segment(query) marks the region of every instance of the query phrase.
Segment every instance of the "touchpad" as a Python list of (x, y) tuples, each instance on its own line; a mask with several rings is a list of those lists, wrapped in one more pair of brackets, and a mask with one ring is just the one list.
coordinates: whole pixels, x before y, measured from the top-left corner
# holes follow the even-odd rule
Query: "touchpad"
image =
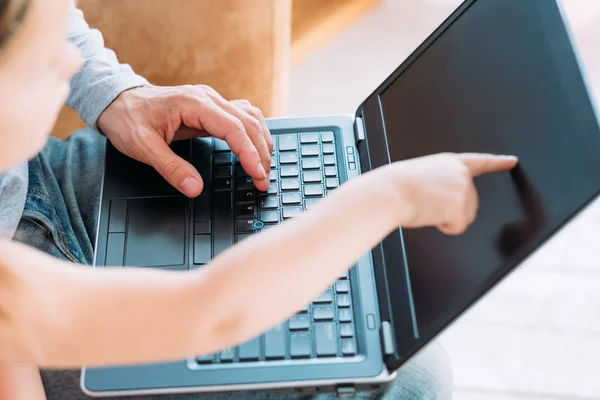
[(126, 234), (125, 265), (131, 266), (150, 267), (172, 266), (183, 265), (185, 261), (185, 220), (187, 199), (178, 197), (161, 198), (129, 200), (128, 227)]

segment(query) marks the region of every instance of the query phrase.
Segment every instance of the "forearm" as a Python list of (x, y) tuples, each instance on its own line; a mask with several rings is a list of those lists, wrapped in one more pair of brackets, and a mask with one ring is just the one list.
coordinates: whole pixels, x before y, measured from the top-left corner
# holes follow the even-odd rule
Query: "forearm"
[(96, 127), (97, 119), (119, 94), (128, 89), (144, 85), (148, 83), (144, 78), (136, 74), (129, 65), (120, 63), (112, 50), (105, 48), (102, 35), (98, 30), (90, 28), (85, 20), (82, 12), (73, 5), (69, 17), (68, 39), (79, 48), (85, 61), (83, 68), (71, 79), (71, 92), (66, 104), (75, 109), (88, 126)]
[(29, 400), (45, 400), (46, 398), (38, 368), (34, 366), (15, 364), (0, 363), (0, 400), (28, 399)]
[(210, 353), (251, 338), (283, 320), (315, 297), (344, 270), (375, 245), (396, 226), (397, 220), (392, 214), (393, 196), (384, 175), (380, 173), (370, 179), (360, 178), (344, 186), (305, 215), (249, 239), (233, 247), (200, 270), (185, 274), (154, 270), (128, 269), (91, 269), (59, 263), (37, 253), (32, 257), (26, 255), (23, 247), (11, 247), (0, 252), (5, 260), (29, 260), (15, 269), (19, 282), (26, 282), (27, 290), (13, 286), (17, 292), (30, 294), (10, 303), (5, 301), (6, 309), (12, 310), (7, 319), (12, 325), (1, 342), (10, 345), (1, 351), (13, 359), (51, 366), (65, 367), (174, 360), (197, 354)]

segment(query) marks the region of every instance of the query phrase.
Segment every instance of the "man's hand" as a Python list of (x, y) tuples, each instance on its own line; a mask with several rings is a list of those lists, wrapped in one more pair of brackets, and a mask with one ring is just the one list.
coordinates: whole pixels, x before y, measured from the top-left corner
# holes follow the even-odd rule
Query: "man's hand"
[(173, 186), (189, 197), (197, 197), (203, 191), (203, 182), (197, 170), (189, 163), (176, 155), (169, 147), (171, 141), (209, 135), (225, 140), (233, 152), (239, 157), (241, 164), (259, 190), (266, 191), (269, 185), (269, 175), (273, 142), (261, 111), (245, 100), (227, 101), (212, 88), (202, 85), (171, 87), (145, 86), (125, 91), (103, 112), (98, 120), (98, 126), (117, 149), (126, 155), (152, 166)]

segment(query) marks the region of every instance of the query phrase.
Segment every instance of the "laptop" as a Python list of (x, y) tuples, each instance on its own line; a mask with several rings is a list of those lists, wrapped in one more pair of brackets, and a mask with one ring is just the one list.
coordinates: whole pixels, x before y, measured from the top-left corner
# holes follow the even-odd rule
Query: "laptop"
[(193, 355), (179, 362), (83, 369), (80, 386), (89, 396), (104, 396), (256, 390), (290, 390), (306, 394), (335, 392), (341, 397), (352, 397), (357, 391), (383, 388), (393, 380), (398, 369), (522, 262), (600, 193), (600, 127), (560, 6), (553, 0), (467, 0), (359, 106), (354, 115), (311, 118), (272, 119), (267, 122), (276, 142), (268, 193), (258, 193), (224, 141), (204, 138), (172, 143), (173, 150), (196, 166), (206, 182), (203, 194), (194, 200), (182, 196), (149, 167), (125, 157), (108, 144), (95, 259), (95, 267), (125, 265), (181, 271), (197, 269), (234, 244), (305, 212), (341, 185), (367, 171), (397, 161), (442, 152), (486, 152), (519, 156), (520, 166), (512, 172), (477, 178), (481, 212), (472, 227), (463, 235), (449, 238), (432, 228), (395, 231), (300, 312), (282, 324), (247, 343), (209, 355)]

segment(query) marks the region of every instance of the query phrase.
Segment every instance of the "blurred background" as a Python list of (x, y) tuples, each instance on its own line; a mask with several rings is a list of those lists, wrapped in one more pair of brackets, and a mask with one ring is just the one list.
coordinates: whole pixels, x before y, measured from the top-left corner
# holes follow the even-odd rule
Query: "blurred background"
[[(441, 341), (450, 355), (453, 364), (456, 400), (585, 400), (600, 399), (600, 201), (590, 207), (442, 335)], [(317, 49), (307, 55), (292, 67), (288, 111), (289, 115), (305, 115), (353, 112), (365, 97), (380, 83), (460, 4), (461, 0), (382, 0)], [(562, 0), (597, 104), (600, 93), (600, 0)], [(503, 0), (508, 1), (548, 1), (544, 0)]]
[[(456, 400), (584, 400), (600, 399), (600, 202), (596, 202), (582, 214), (441, 336), (441, 341), (450, 355), (453, 364)], [(307, 55), (292, 67), (288, 111), (289, 115), (308, 115), (353, 112), (365, 97), (380, 83), (460, 4), (461, 0), (381, 0), (316, 50)], [(600, 94), (600, 0), (562, 0), (591, 85), (596, 95)], [(503, 0), (508, 1), (548, 1), (544, 0)]]
[[(114, 48), (120, 59), (157, 84), (203, 83), (212, 86), (228, 98), (248, 98), (270, 117), (353, 113), (362, 101), (460, 4), (461, 0), (171, 0), (80, 0), (79, 4), (90, 24), (103, 32), (108, 47)], [(453, 360), (456, 400), (600, 400), (600, 219), (600, 202), (595, 202), (585, 211), (442, 335), (441, 340)], [(596, 101), (600, 92), (600, 0), (562, 0)], [(64, 137), (82, 124), (76, 116), (65, 108), (53, 134)], [(508, 1), (550, 1), (546, 0), (503, 0)]]

